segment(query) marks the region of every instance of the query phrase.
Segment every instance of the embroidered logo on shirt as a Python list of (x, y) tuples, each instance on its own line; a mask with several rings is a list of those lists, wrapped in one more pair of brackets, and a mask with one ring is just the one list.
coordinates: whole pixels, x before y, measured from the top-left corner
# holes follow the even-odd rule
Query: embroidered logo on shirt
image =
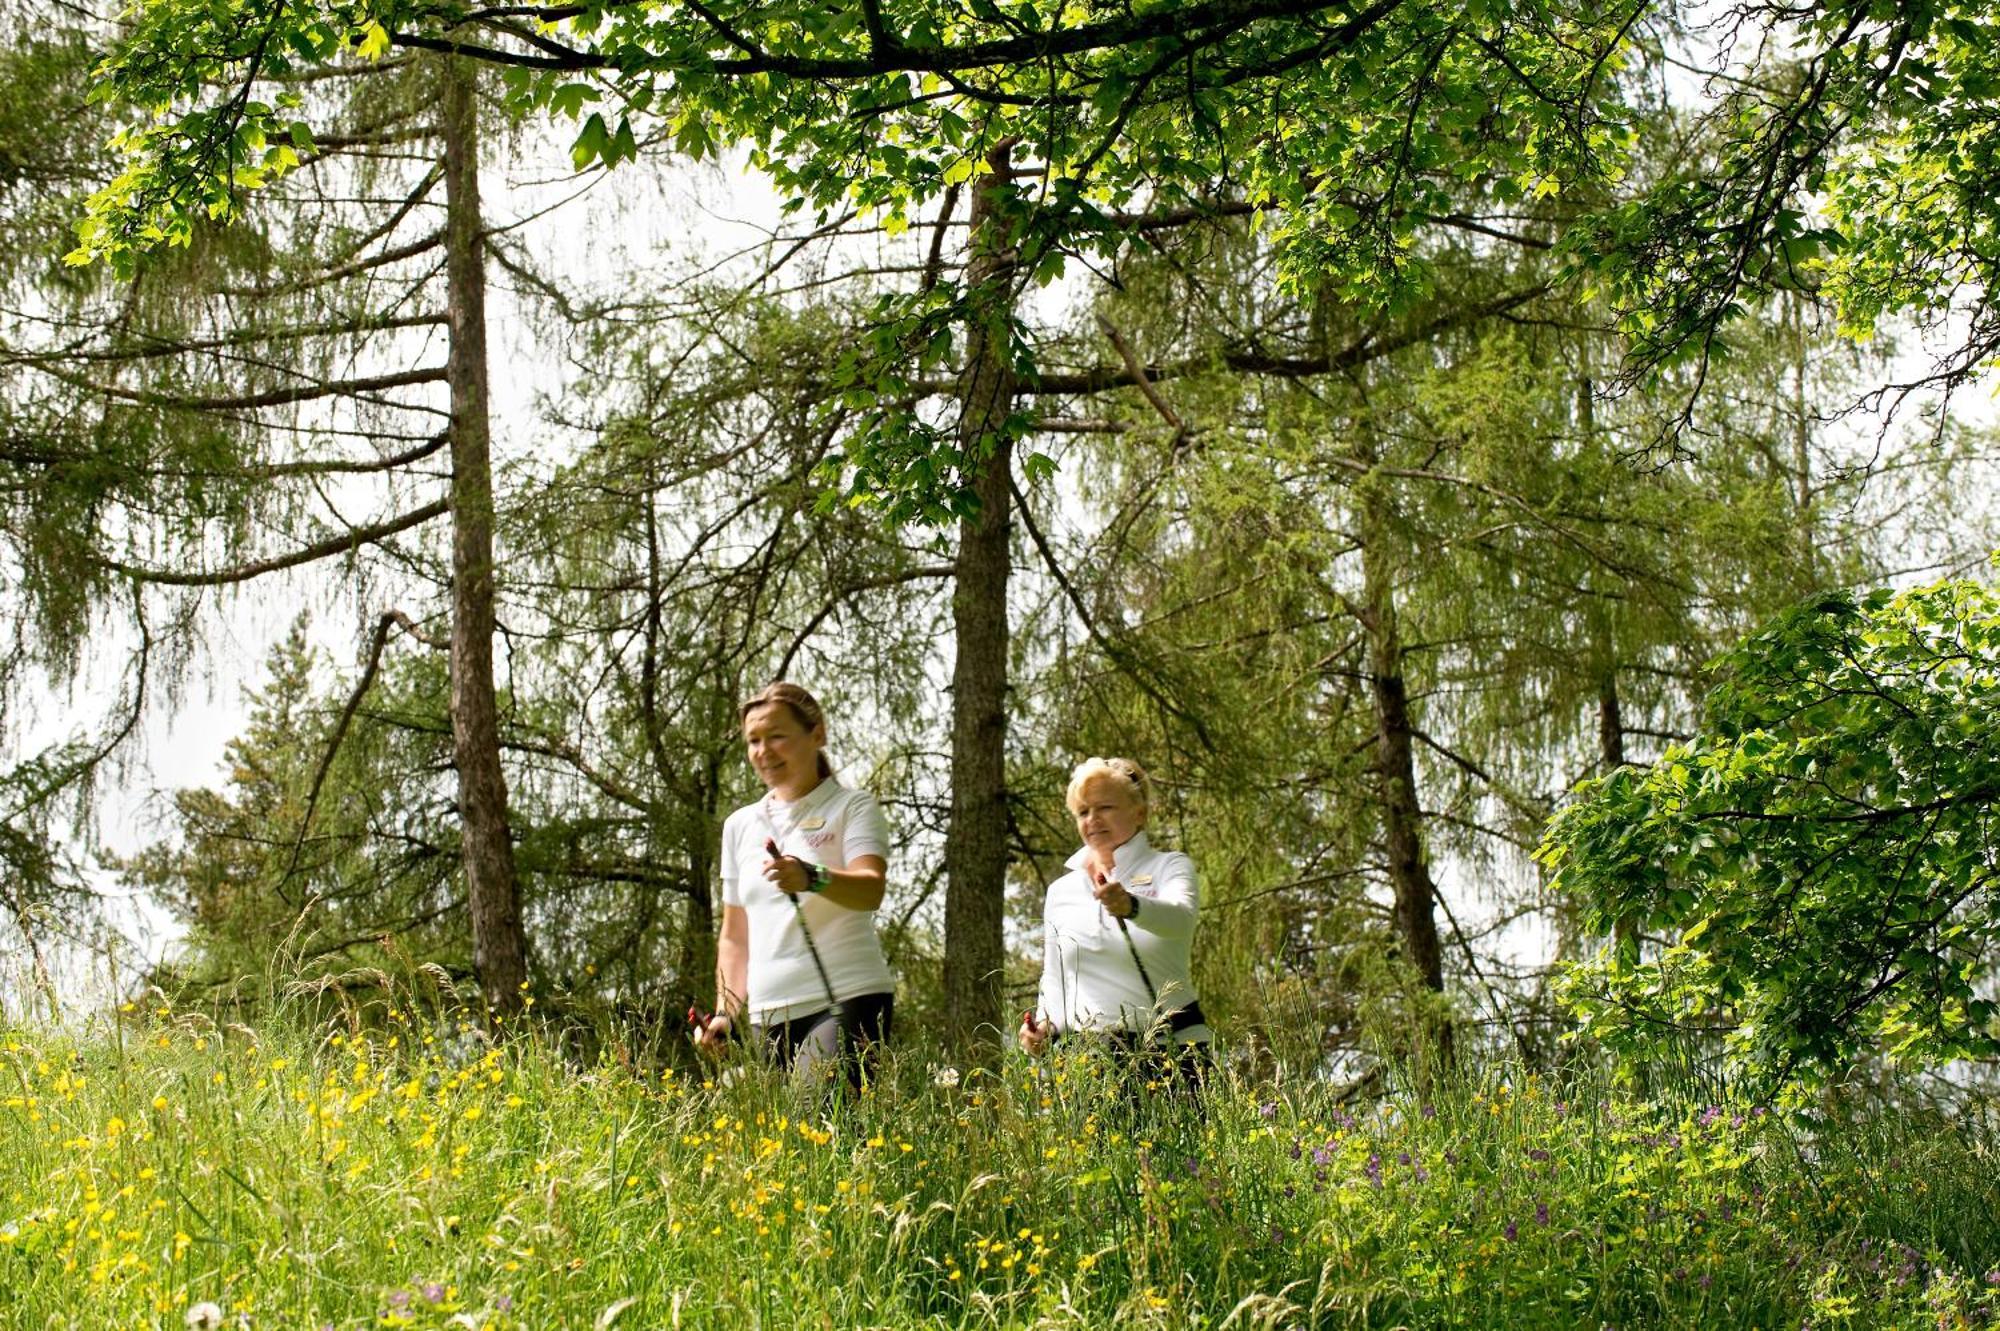
[(834, 834), (829, 831), (816, 835), (810, 835), (805, 838), (806, 843), (809, 848), (816, 849), (822, 848), (832, 842)]

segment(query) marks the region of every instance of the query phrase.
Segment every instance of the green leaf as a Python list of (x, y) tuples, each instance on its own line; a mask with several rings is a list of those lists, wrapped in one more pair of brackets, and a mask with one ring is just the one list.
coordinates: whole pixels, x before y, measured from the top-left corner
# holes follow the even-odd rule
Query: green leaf
[(586, 168), (594, 161), (600, 160), (611, 147), (611, 135), (600, 113), (591, 113), (572, 145), (571, 157), (574, 166), (578, 171)]
[(355, 39), (357, 53), (361, 58), (372, 61), (380, 58), (389, 48), (391, 43), (390, 34), (380, 22), (370, 19), (360, 29)]
[(598, 100), (602, 95), (599, 89), (589, 84), (577, 82), (563, 83), (549, 94), (548, 107), (550, 114), (575, 119), (586, 102)]

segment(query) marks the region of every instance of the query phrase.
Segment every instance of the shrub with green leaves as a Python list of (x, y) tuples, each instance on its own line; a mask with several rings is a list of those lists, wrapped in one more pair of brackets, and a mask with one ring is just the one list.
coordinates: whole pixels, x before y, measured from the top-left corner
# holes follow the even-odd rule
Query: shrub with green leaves
[(1721, 661), (1701, 733), (1645, 769), (1626, 767), (1590, 785), (1550, 823), (1540, 854), (1559, 888), (1581, 899), (1589, 927), (1621, 939), (1569, 974), (1565, 995), (1592, 1035), (1637, 1058), (1719, 1042), (1731, 1069), (1760, 1088), (1801, 1090), (1872, 1054), (1917, 1067), (2000, 1054), (2000, 1026), (1993, 997), (2000, 945), (2000, 597), (1976, 581), (1952, 580), (1898, 593), (1828, 594), (1794, 608)]

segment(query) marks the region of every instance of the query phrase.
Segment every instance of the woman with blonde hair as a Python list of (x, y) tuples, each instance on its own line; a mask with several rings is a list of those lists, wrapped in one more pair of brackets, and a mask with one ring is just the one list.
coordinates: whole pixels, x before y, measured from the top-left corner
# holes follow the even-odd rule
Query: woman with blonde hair
[(722, 925), (718, 947), (716, 1012), (692, 1014), (696, 1046), (712, 1053), (747, 1022), (760, 1044), (778, 1063), (804, 1075), (829, 1075), (838, 1065), (858, 1087), (872, 1063), (869, 1054), (889, 1037), (895, 985), (877, 936), (873, 915), (883, 900), (891, 829), (871, 794), (836, 782), (827, 756), (825, 716), (812, 694), (796, 684), (777, 681), (744, 700), (738, 710), (748, 757), (767, 794), (729, 815), (721, 835)]
[(1039, 1054), (1055, 1037), (1092, 1031), (1127, 1049), (1150, 1047), (1172, 1050), (1185, 1076), (1196, 1077), (1210, 1034), (1191, 979), (1191, 945), (1200, 905), (1194, 864), (1186, 854), (1153, 847), (1145, 830), (1152, 803), (1151, 781), (1131, 759), (1091, 757), (1075, 767), (1066, 798), (1083, 845), (1067, 862), (1070, 871), (1049, 886), (1044, 907), (1044, 963), (1036, 1009), (1025, 1014), (1016, 1039), (1025, 1051)]

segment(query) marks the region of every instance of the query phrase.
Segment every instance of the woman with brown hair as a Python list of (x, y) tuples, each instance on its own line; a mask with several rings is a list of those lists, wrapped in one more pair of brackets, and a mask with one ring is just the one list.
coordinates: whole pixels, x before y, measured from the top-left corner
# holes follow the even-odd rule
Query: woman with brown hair
[(716, 1013), (696, 1022), (696, 1046), (713, 1052), (746, 1023), (776, 1061), (804, 1075), (828, 1075), (838, 1065), (859, 1086), (869, 1065), (868, 1052), (889, 1037), (895, 983), (875, 932), (874, 914), (883, 900), (891, 830), (874, 797), (836, 782), (825, 754), (826, 730), (822, 709), (809, 692), (795, 684), (777, 681), (743, 701), (738, 711), (749, 761), (767, 790), (763, 798), (732, 813), (723, 827), (721, 850), (723, 917), (718, 952)]

